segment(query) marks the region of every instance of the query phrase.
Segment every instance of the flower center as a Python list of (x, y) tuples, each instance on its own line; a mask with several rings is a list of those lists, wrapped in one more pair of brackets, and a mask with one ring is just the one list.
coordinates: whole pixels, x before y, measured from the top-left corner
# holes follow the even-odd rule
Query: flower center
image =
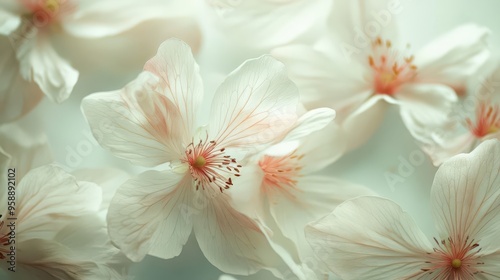
[(300, 175), (300, 171), (302, 168), (300, 161), (304, 155), (297, 155), (295, 150), (291, 153), (281, 157), (265, 156), (259, 161), (259, 165), (264, 173), (263, 185), (264, 191), (274, 191), (276, 190), (283, 191), (295, 197), (289, 192), (296, 189), (297, 179)]
[(234, 176), (239, 177), (241, 165), (237, 164), (236, 159), (225, 153), (225, 148), (218, 147), (215, 141), (200, 140), (198, 144), (189, 144), (185, 152), (185, 157), (182, 161), (189, 164), (189, 169), (195, 183), (197, 191), (200, 187), (204, 190), (210, 187), (214, 187), (219, 188), (221, 192), (225, 189), (229, 189), (233, 185), (232, 178)]
[(481, 138), (489, 134), (494, 133), (500, 131), (500, 109), (498, 104), (493, 104), (489, 101), (482, 101), (478, 103), (476, 110), (476, 119), (474, 123), (470, 118), (466, 118), (466, 125), (471, 132), (478, 138)]
[(18, 0), (31, 13), (26, 17), (32, 24), (38, 28), (41, 28), (56, 21), (60, 20), (60, 18), (66, 14), (73, 12), (76, 8), (76, 4), (71, 0), (40, 0), (36, 1), (28, 0)]
[(373, 71), (373, 85), (376, 92), (375, 93), (393, 95), (402, 84), (412, 80), (415, 76), (417, 67), (413, 64), (414, 56), (404, 56), (397, 50), (392, 47), (392, 43), (388, 40), (384, 41), (380, 38), (378, 38), (372, 42), (372, 54), (368, 58), (369, 64)]
[(468, 279), (473, 275), (484, 272), (477, 266), (479, 265), (485, 264), (479, 260), (481, 256), (480, 253), (481, 249), (478, 244), (472, 239), (471, 241), (468, 236), (464, 239), (460, 238), (454, 241), (451, 237), (446, 240), (439, 241), (435, 238), (436, 246), (433, 252), (429, 254), (430, 261), (426, 262), (430, 267), (422, 268), (420, 273), (433, 274), (435, 279)]
[(453, 259), (451, 262), (451, 266), (456, 269), (460, 268), (462, 264), (462, 261), (459, 259)]

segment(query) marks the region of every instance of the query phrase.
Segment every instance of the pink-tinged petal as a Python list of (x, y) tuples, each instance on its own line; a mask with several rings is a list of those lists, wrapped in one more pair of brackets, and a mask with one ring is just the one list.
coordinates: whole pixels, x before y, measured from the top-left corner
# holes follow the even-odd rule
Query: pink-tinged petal
[(205, 0), (209, 4), (205, 8), (208, 19), (217, 29), (220, 33), (231, 41), (246, 48), (250, 47), (254, 49), (266, 49), (296, 41), (311, 41), (318, 37), (323, 29), (322, 26), (327, 18), (331, 5), (331, 1), (319, 0), (303, 0), (281, 1), (264, 0), (248, 1), (216, 0)]
[(306, 237), (319, 258), (334, 272), (344, 279), (404, 279), (421, 272), (421, 268), (426, 267), (427, 253), (432, 251), (432, 246), (411, 217), (392, 201), (377, 197), (359, 197), (347, 201), (338, 206), (331, 214), (306, 226)]
[(216, 193), (211, 195), (203, 191), (197, 193), (196, 199), (199, 203), (198, 213), (194, 218), (194, 229), (198, 243), (206, 258), (215, 266), (224, 272), (233, 274), (244, 275), (248, 275), (275, 264), (277, 256), (272, 249), (267, 240), (260, 225), (255, 221), (234, 209), (229, 202), (230, 197), (224, 193)]
[(188, 136), (183, 133), (182, 121), (174, 104), (162, 94), (157, 92), (158, 84), (157, 77), (148, 72), (143, 72), (138, 78), (127, 85), (121, 90), (110, 92), (93, 94), (84, 98), (81, 105), (84, 114), (88, 121), (94, 136), (99, 143), (118, 157), (129, 160), (133, 163), (145, 166), (155, 166), (169, 161), (176, 160), (182, 157), (184, 150), (182, 146), (182, 141), (189, 141)]
[(162, 91), (165, 96), (170, 99), (180, 114), (186, 135), (192, 135), (203, 98), (203, 84), (199, 72), (199, 68), (193, 57), (190, 47), (185, 43), (177, 39), (169, 39), (161, 44), (156, 55), (145, 64), (144, 69), (159, 77)]
[(418, 140), (422, 139), (428, 132), (428, 127), (438, 127), (442, 125), (448, 120), (448, 116), (452, 109), (452, 107), (457, 100), (457, 96), (450, 87), (434, 84), (409, 84), (402, 87), (396, 95), (400, 108), (400, 112), (402, 119), (412, 136)]
[(4, 35), (6, 36), (10, 35), (13, 31), (17, 29), (21, 23), (21, 21), (20, 17), (5, 10), (0, 10), (0, 35)]
[(490, 32), (487, 28), (472, 24), (468, 24), (459, 27), (445, 34), (432, 42), (419, 51), (415, 56), (415, 60), (414, 64), (418, 67), (418, 72), (417, 81), (427, 83), (437, 83), (447, 85), (453, 88), (459, 94), (464, 94), (466, 90), (467, 81), (478, 72), (479, 69), (489, 60), (491, 55), (486, 42)]
[(43, 94), (40, 89), (35, 83), (24, 80), (19, 71), (19, 62), (17, 61), (15, 51), (5, 36), (0, 39), (0, 48), (2, 48), (2, 52), (0, 52), (0, 123), (3, 123), (13, 121), (23, 116), (29, 112), (39, 103), (43, 96)]
[[(85, 263), (81, 261), (70, 259), (71, 251), (63, 245), (51, 240), (45, 239), (31, 239), (20, 243), (17, 247), (18, 262), (19, 266), (14, 274), (19, 279), (64, 279), (75, 280), (79, 279), (77, 275), (82, 275), (87, 274), (95, 268), (94, 263)], [(19, 270), (20, 275), (17, 274)]]
[(0, 146), (9, 157), (8, 166), (16, 169), (16, 176), (19, 181), (27, 172), (32, 169), (52, 162), (53, 160), (47, 138), (45, 134), (37, 134), (29, 131), (18, 123), (14, 122), (0, 126)]
[(272, 55), (284, 62), (286, 66), (291, 79), (296, 83), (299, 88), (301, 101), (307, 108), (330, 107), (336, 110), (339, 118), (343, 119), (364, 101), (368, 98), (371, 93), (369, 90), (370, 86), (363, 78), (360, 73), (367, 71), (360, 63), (348, 63), (340, 57), (330, 57), (308, 46), (300, 45), (294, 45), (277, 48), (272, 51)]
[(340, 124), (344, 133), (346, 134), (347, 144), (346, 151), (352, 150), (366, 143), (380, 126), (382, 122), (389, 105), (397, 102), (391, 97), (381, 94), (373, 96), (366, 101), (356, 110), (347, 117), (344, 122)]
[(398, 37), (397, 15), (402, 11), (403, 7), (398, 1), (386, 0), (364, 0), (358, 1), (340, 0), (334, 2), (330, 16), (329, 25), (331, 32), (337, 39), (336, 50), (340, 51), (344, 56), (346, 60), (350, 60), (355, 59), (364, 63), (368, 60), (366, 54), (371, 50), (371, 43), (378, 37), (395, 41), (398, 41)]
[(435, 166), (439, 166), (445, 161), (458, 154), (462, 153), (466, 153), (471, 151), (477, 139), (474, 135), (466, 132), (460, 135), (452, 137), (448, 137), (442, 138), (438, 136), (434, 137), (431, 136), (431, 139), (425, 143), (421, 144), (424, 151), (428, 154), (432, 161)]
[(192, 230), (191, 203), (192, 179), (184, 174), (176, 173), (170, 170), (160, 171), (147, 171), (134, 178), (129, 180), (119, 188), (111, 202), (107, 217), (109, 234), (113, 243), (131, 260), (137, 262), (143, 259), (146, 254), (165, 259), (172, 258), (179, 255)]
[(431, 203), (436, 223), (440, 237), (446, 239), (450, 237), (455, 242), (464, 242), (467, 237), (483, 246), (489, 247), (490, 241), (498, 245), (497, 238), (498, 230), (500, 226), (500, 177), (499, 173), (500, 167), (500, 142), (496, 140), (489, 140), (482, 143), (469, 154), (460, 154), (443, 163), (436, 173), (431, 193)]
[(280, 192), (271, 193), (270, 202), (270, 209), (273, 216), (282, 233), (296, 244), (300, 251), (301, 257), (305, 260), (313, 255), (310, 247), (305, 238), (304, 231), (304, 227), (308, 224), (330, 213), (340, 204), (346, 200), (359, 196), (368, 195), (374, 195), (373, 191), (361, 186), (330, 177), (318, 176), (304, 176), (297, 180), (296, 188), (288, 190), (289, 194), (280, 193)]
[(150, 0), (140, 3), (133, 0), (109, 0), (105, 1), (79, 1), (77, 7), (63, 19), (62, 24), (63, 28), (69, 33), (77, 37), (96, 38), (115, 35), (131, 28), (147, 20), (158, 19), (183, 18), (193, 13), (191, 5), (186, 4), (187, 1), (172, 1)]
[(28, 238), (28, 236), (40, 236), (43, 234), (53, 234), (64, 225), (76, 217), (96, 213), (101, 203), (101, 190), (97, 185), (89, 183), (77, 182), (75, 178), (58, 167), (54, 165), (46, 165), (32, 170), (18, 183), (17, 190), (16, 212), (18, 223), (19, 231), (24, 233), (23, 238)]
[(58, 54), (47, 37), (42, 34), (38, 34), (33, 38), (28, 38), (21, 43), (17, 50), (17, 57), (20, 63), (20, 72), (25, 80), (30, 81), (34, 81), (40, 88), (43, 93), (53, 102), (59, 103), (67, 99), (71, 93), (78, 79), (79, 73), (64, 59)]
[(257, 59), (248, 60), (230, 74), (217, 90), (213, 99), (210, 118), (209, 133), (221, 147), (243, 147), (247, 148), (277, 140), (294, 125), (297, 119), (298, 91), (295, 85), (288, 78), (283, 64), (269, 56), (263, 56)]

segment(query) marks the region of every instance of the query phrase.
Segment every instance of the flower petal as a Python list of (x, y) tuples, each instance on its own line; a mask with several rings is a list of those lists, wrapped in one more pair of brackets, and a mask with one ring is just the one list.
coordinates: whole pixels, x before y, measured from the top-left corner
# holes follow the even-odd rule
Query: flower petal
[(330, 269), (342, 278), (349, 279), (404, 279), (421, 272), (421, 268), (426, 265), (426, 252), (431, 252), (432, 248), (429, 242), (411, 217), (392, 201), (377, 197), (359, 197), (347, 201), (338, 206), (331, 214), (311, 224), (306, 227), (306, 236), (317, 255)]
[[(17, 268), (14, 279), (59, 279), (78, 280), (80, 275), (87, 275), (97, 268), (94, 262), (86, 262), (76, 259), (71, 259), (72, 251), (60, 243), (46, 239), (31, 239), (27, 241), (21, 242), (17, 245), (17, 250), (19, 267)], [(106, 278), (109, 279), (118, 279), (116, 278)], [(19, 270), (20, 275), (17, 274)]]
[(135, 164), (147, 166), (155, 166), (173, 160), (178, 160), (183, 153), (182, 140), (188, 141), (187, 136), (182, 133), (183, 125), (178, 112), (172, 102), (163, 95), (159, 93), (155, 89), (158, 83), (157, 77), (148, 72), (143, 72), (138, 78), (127, 85), (122, 90), (110, 92), (93, 94), (84, 98), (82, 102), (82, 109), (96, 139), (102, 146), (110, 150), (115, 156), (129, 160)]
[(347, 151), (352, 150), (366, 143), (380, 126), (382, 122), (389, 104), (387, 103), (395, 103), (394, 99), (385, 95), (375, 95), (362, 104), (359, 108), (347, 117), (341, 126), (346, 136), (348, 142), (347, 147)]
[[(291, 142), (302, 139), (308, 135), (324, 128), (331, 123), (335, 116), (335, 111), (329, 108), (317, 108), (319, 109), (314, 109), (307, 112), (298, 119), (296, 125), (286, 134), (284, 138), (281, 142)], [(266, 150), (266, 154), (272, 153), (273, 146)]]
[(77, 10), (65, 17), (62, 23), (64, 29), (69, 33), (78, 37), (96, 38), (115, 35), (131, 28), (146, 20), (162, 18), (175, 18), (187, 16), (190, 13), (192, 13), (191, 6), (186, 4), (185, 1), (168, 1), (150, 0), (144, 3), (139, 3), (133, 0), (118, 0), (96, 1), (80, 1)]
[(8, 41), (6, 37), (0, 37), (0, 48), (3, 50), (0, 53), (0, 123), (3, 123), (13, 121), (23, 116), (29, 112), (39, 103), (43, 96), (43, 94), (40, 89), (35, 83), (24, 80), (19, 71), (19, 62), (17, 61), (15, 51), (12, 46)]
[(206, 13), (209, 19), (225, 37), (229, 37), (230, 41), (248, 48), (249, 46), (256, 49), (265, 49), (289, 43), (298, 40), (312, 40), (317, 36), (322, 29), (321, 26), (324, 22), (328, 14), (331, 5), (330, 1), (319, 0), (309, 1), (305, 0), (293, 1), (271, 1), (267, 0), (245, 1), (217, 0), (206, 1), (210, 5)]
[(487, 28), (472, 24), (467, 24), (457, 28), (435, 40), (420, 50), (415, 57), (415, 65), (419, 68), (418, 73), (417, 80), (426, 83), (438, 83), (450, 86), (458, 93), (463, 93), (466, 89), (466, 83), (489, 59), (491, 54), (486, 41), (489, 36), (490, 32)]
[(302, 45), (293, 45), (274, 49), (271, 54), (284, 62), (287, 67), (290, 78), (299, 86), (301, 102), (308, 108), (315, 108), (327, 106), (336, 110), (339, 118), (343, 120), (347, 114), (351, 112), (370, 96), (371, 92), (369, 91), (370, 85), (366, 83), (361, 74), (366, 70), (358, 63), (347, 63), (340, 57), (330, 57), (308, 46)]
[(257, 59), (248, 60), (228, 76), (218, 89), (212, 102), (212, 109), (210, 118), (209, 135), (213, 135), (215, 141), (222, 147), (232, 146), (237, 147), (252, 147), (253, 145), (264, 144), (279, 138), (297, 121), (296, 109), (298, 104), (298, 91), (294, 84), (288, 78), (283, 64), (269, 56), (263, 56)]
[(304, 233), (304, 228), (307, 224), (316, 220), (332, 212), (335, 207), (346, 200), (359, 196), (366, 195), (374, 195), (373, 191), (363, 187), (334, 178), (321, 176), (304, 176), (297, 181), (296, 189), (290, 191), (291, 195), (283, 195), (278, 192), (274, 192), (271, 198), (270, 208), (273, 216), (282, 233), (293, 241), (299, 247), (301, 256), (305, 259), (312, 256), (312, 252), (309, 245), (306, 241)]
[(437, 136), (433, 137), (431, 135), (431, 139), (422, 144), (424, 150), (430, 157), (432, 161), (435, 166), (439, 166), (445, 161), (458, 154), (462, 153), (466, 153), (471, 151), (476, 141), (476, 137), (470, 133), (466, 133), (453, 137), (441, 137)]
[(79, 74), (65, 59), (61, 58), (52, 46), (47, 37), (41, 34), (37, 34), (34, 38), (25, 40), (20, 45), (17, 51), (17, 57), (20, 63), (20, 72), (25, 80), (30, 81), (34, 81), (51, 101), (59, 103), (67, 99), (71, 93), (78, 79)]
[(17, 218), (19, 226), (23, 233), (23, 238), (27, 238), (29, 235), (40, 236), (40, 234), (49, 232), (54, 233), (69, 221), (77, 217), (97, 212), (101, 203), (101, 191), (98, 186), (90, 183), (77, 182), (75, 178), (58, 167), (54, 165), (47, 165), (31, 170), (19, 183), (17, 190)]
[(10, 158), (9, 167), (16, 168), (16, 176), (19, 181), (25, 174), (32, 169), (52, 162), (53, 160), (47, 138), (45, 134), (37, 134), (29, 131), (18, 123), (14, 122), (0, 126), (0, 136), (2, 149), (7, 152)]
[(446, 122), (451, 111), (453, 103), (457, 101), (457, 96), (450, 87), (434, 84), (409, 84), (402, 87), (396, 96), (400, 105), (400, 112), (402, 119), (412, 136), (418, 140), (422, 139), (430, 127), (438, 127)]
[(161, 86), (166, 97), (171, 100), (173, 104), (177, 109), (183, 122), (186, 135), (192, 135), (197, 118), (203, 99), (203, 84), (199, 72), (199, 68), (193, 57), (190, 47), (185, 43), (177, 39), (169, 39), (161, 44), (156, 55), (145, 64), (144, 69), (154, 74), (159, 77)]
[(174, 172), (170, 170), (160, 171), (147, 171), (128, 181), (120, 187), (111, 202), (107, 217), (109, 234), (114, 244), (131, 260), (137, 262), (143, 259), (146, 254), (166, 259), (174, 257), (179, 255), (191, 232), (192, 225), (190, 201), (192, 185), (191, 178)]
[(197, 193), (201, 208), (198, 215), (195, 216), (194, 225), (194, 229), (199, 246), (208, 260), (215, 266), (226, 273), (244, 275), (248, 275), (254, 273), (270, 264), (274, 263), (277, 256), (273, 251), (262, 231), (261, 227), (253, 220), (233, 208), (229, 202), (229, 197), (225, 194), (217, 194), (210, 196), (204, 193)]
[(361, 1), (339, 0), (333, 6), (329, 21), (329, 26), (331, 30), (331, 34), (335, 35), (337, 39), (337, 47), (343, 54), (347, 60), (351, 60), (351, 56), (354, 54), (353, 58), (366, 63), (367, 59), (366, 55), (371, 49), (371, 43), (378, 37), (396, 42), (398, 41), (398, 29), (396, 16), (402, 11), (402, 6), (400, 2), (389, 0), (377, 0)]
[(4, 35), (7, 36), (9, 35), (20, 26), (21, 22), (21, 21), (20, 17), (5, 10), (0, 10), (0, 35)]
[[(500, 168), (500, 141), (493, 139), (481, 143), (471, 154), (460, 154), (443, 163), (436, 173), (431, 193), (431, 203), (437, 227), (441, 238), (451, 237), (455, 242), (463, 242), (467, 236), (486, 247), (490, 244), (498, 244), (496, 237), (500, 226), (500, 176), (498, 172)], [(491, 238), (490, 243), (484, 239)]]
[(102, 202), (98, 213), (100, 218), (106, 221), (106, 217), (110, 203), (118, 188), (130, 178), (129, 174), (121, 170), (112, 168), (100, 168), (98, 169), (81, 169), (73, 171), (71, 174), (76, 177), (78, 181), (85, 181), (94, 183), (101, 187), (102, 193)]
[(334, 162), (338, 159), (345, 153), (347, 145), (347, 137), (338, 124), (332, 122), (323, 129), (312, 133), (302, 139), (296, 153), (300, 155), (304, 155), (301, 160), (302, 170), (302, 174), (309, 174), (321, 170)]

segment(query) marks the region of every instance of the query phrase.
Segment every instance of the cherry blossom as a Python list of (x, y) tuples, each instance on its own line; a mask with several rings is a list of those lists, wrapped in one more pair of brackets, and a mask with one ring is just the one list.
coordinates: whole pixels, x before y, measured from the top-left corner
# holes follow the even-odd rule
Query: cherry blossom
[(411, 217), (394, 202), (384, 198), (369, 196), (355, 198), (340, 205), (330, 214), (311, 224), (306, 228), (306, 236), (320, 259), (333, 271), (345, 279), (497, 279), (500, 275), (500, 249), (497, 236), (500, 223), (500, 179), (498, 171), (500, 167), (500, 141), (493, 139), (484, 142), (469, 154), (460, 154), (444, 162), (437, 171), (431, 191), (431, 206), (438, 235), (429, 241)]
[[(56, 0), (8, 0), (0, 2), (0, 14), (2, 18), (0, 22), (0, 46), (2, 50), (0, 57), (1, 66), (0, 71), (2, 81), (0, 88), (0, 122), (12, 121), (27, 113), (36, 106), (45, 94), (53, 102), (59, 103), (67, 99), (71, 93), (78, 79), (79, 73), (55, 46), (60, 41), (72, 41), (74, 37), (92, 39), (107, 37), (121, 33), (133, 27), (146, 20), (164, 18), (178, 18), (186, 15), (185, 8), (174, 1), (167, 5), (156, 0), (152, 0), (145, 4), (139, 4), (135, 1), (104, 1)], [(71, 54), (71, 49), (63, 51)]]
[[(188, 46), (181, 41), (172, 39), (164, 42), (160, 47), (156, 56), (147, 62), (142, 73), (122, 90), (92, 94), (83, 100), (82, 109), (98, 142), (117, 156), (128, 160), (135, 164), (150, 167), (166, 164), (161, 171), (149, 170), (128, 181), (120, 187), (111, 202), (108, 215), (109, 232), (114, 243), (133, 261), (139, 261), (147, 254), (166, 259), (179, 255), (190, 234), (194, 230), (199, 246), (209, 261), (224, 272), (236, 274), (251, 274), (273, 262), (275, 256), (259, 223), (234, 209), (231, 194), (232, 188), (238, 188), (238, 182), (245, 167), (245, 155), (277, 140), (297, 122), (298, 93), (296, 87), (287, 77), (283, 65), (269, 56), (247, 61), (227, 77), (217, 90), (209, 106), (203, 99), (203, 87), (196, 63)], [(111, 126), (105, 134), (99, 129), (103, 120), (111, 120)], [(318, 113), (310, 113), (310, 117), (321, 121), (322, 117), (331, 118), (331, 114)]]
[[(338, 126), (333, 123), (328, 124), (325, 117), (325, 122), (302, 122), (288, 133), (282, 141), (270, 147), (252, 158), (253, 166), (247, 166), (247, 170), (242, 175), (248, 178), (240, 190), (246, 193), (237, 204), (242, 212), (260, 217), (265, 221), (266, 226), (273, 230), (273, 240), (286, 248), (290, 252), (297, 252), (295, 257), (305, 274), (310, 273), (306, 279), (323, 279), (323, 277), (310, 272), (313, 267), (316, 272), (321, 273), (320, 264), (310, 262), (315, 257), (304, 235), (304, 227), (309, 223), (329, 213), (338, 205), (346, 200), (357, 196), (374, 194), (371, 190), (337, 178), (316, 174), (342, 156), (346, 146), (346, 140), (340, 132)], [(311, 133), (311, 126), (315, 126), (318, 131)], [(307, 118), (307, 113), (301, 118)]]
[(419, 142), (423, 149), (431, 158), (435, 166), (439, 165), (444, 161), (457, 154), (465, 152), (469, 152), (482, 142), (493, 138), (500, 139), (500, 67), (497, 67), (488, 78), (482, 81), (475, 93), (465, 98), (460, 106), (456, 110), (452, 112), (447, 122), (437, 127), (428, 127), (423, 130), (422, 135)]
[[(93, 183), (78, 181), (72, 176), (66, 173), (60, 168), (53, 165), (46, 165), (29, 171), (23, 178), (16, 178), (15, 209), (7, 208), (7, 203), (2, 204), (0, 223), (0, 266), (9, 275), (15, 279), (123, 279), (123, 274), (127, 272), (126, 265), (127, 261), (116, 248), (112, 246), (107, 236), (106, 224), (97, 215), (101, 202), (101, 188)], [(3, 188), (0, 197), (2, 201), (6, 201), (9, 194), (7, 188)], [(14, 253), (16, 262), (9, 263)]]
[[(302, 45), (291, 45), (275, 49), (272, 53), (288, 66), (291, 79), (296, 82), (303, 96), (302, 100), (308, 109), (327, 105), (338, 112), (338, 120), (351, 140), (349, 142), (350, 149), (356, 148), (366, 142), (377, 129), (382, 121), (389, 104), (399, 105), (401, 117), (412, 136), (419, 139), (422, 128), (443, 123), (453, 104), (457, 99), (456, 94), (463, 95), (467, 90), (466, 83), (491, 56), (485, 41), (489, 33), (488, 29), (474, 24), (463, 25), (443, 35), (416, 52), (405, 42), (401, 42), (397, 37), (396, 15), (402, 11), (394, 5), (396, 1), (353, 1), (343, 0), (335, 2), (331, 16), (331, 31), (314, 46)], [(379, 17), (377, 22), (374, 18), (374, 14)], [(378, 29), (373, 27), (377, 23)]]

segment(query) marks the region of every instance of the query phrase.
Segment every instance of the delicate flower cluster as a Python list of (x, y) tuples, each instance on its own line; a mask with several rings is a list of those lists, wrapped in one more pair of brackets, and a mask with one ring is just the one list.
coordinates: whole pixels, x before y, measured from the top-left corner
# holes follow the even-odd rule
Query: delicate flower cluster
[[(500, 229), (500, 92), (500, 63), (493, 61), (487, 41), (491, 31), (472, 22), (458, 27), (416, 51), (398, 37), (396, 16), (400, 11), (397, 1), (305, 0), (208, 0), (204, 1), (158, 0), (139, 1), (123, 0), (10, 0), (0, 3), (0, 155), (1, 179), (10, 186), (0, 189), (0, 269), (14, 279), (130, 279), (129, 266), (149, 255), (166, 260), (179, 256), (192, 233), (204, 257), (222, 273), (247, 276), (265, 269), (278, 279), (323, 280), (332, 276), (346, 279), (500, 279), (500, 249), (497, 234)], [(378, 196), (372, 189), (325, 174), (325, 170), (345, 154), (363, 146), (379, 128), (390, 106), (396, 107), (410, 135), (438, 168), (430, 194), (437, 233), (429, 240), (408, 213), (391, 200)], [(94, 92), (76, 101), (97, 144), (115, 157), (127, 161), (127, 173), (114, 167), (97, 169), (67, 168), (51, 153), (49, 137), (29, 123), (37, 118), (36, 107), (44, 95), (57, 104), (69, 98), (72, 91)], [(119, 90), (99, 91), (100, 84), (77, 87), (80, 72), (83, 79), (107, 73), (104, 64), (119, 65), (113, 71), (123, 66), (136, 76)], [(163, 28), (145, 36), (148, 42), (165, 39), (152, 54), (133, 30), (156, 20)], [(141, 71), (123, 62), (133, 57), (149, 57)], [(98, 38), (104, 53), (84, 52)], [(474, 93), (470, 86), (484, 73), (490, 75)], [(211, 61), (211, 52), (227, 53), (228, 61)], [(233, 71), (225, 70), (234, 61), (243, 62)], [(70, 44), (84, 44), (81, 48), (65, 48)], [(117, 46), (127, 54), (114, 53)], [(234, 279), (223, 274), (219, 279)], [(200, 39), (205, 41), (198, 53)]]

